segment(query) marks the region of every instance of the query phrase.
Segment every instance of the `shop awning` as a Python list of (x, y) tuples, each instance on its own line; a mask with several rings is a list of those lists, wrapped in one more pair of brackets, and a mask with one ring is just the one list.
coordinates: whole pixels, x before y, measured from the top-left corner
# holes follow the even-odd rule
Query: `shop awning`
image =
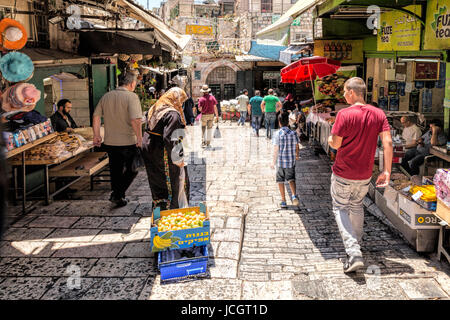
[[(133, 54), (149, 54), (159, 56), (162, 54), (162, 49), (160, 44), (155, 44), (155, 36), (153, 31), (136, 30), (118, 31), (104, 30), (86, 29), (82, 29), (78, 31), (80, 34), (80, 43), (79, 50), (80, 54), (89, 55), (93, 53), (108, 53), (112, 54), (116, 53)], [(170, 48), (166, 48), (169, 52)]]
[(293, 22), (295, 18), (312, 7), (322, 1), (320, 0), (299, 0), (288, 10), (274, 23), (268, 26), (255, 34), (258, 39), (281, 39), (288, 31), (290, 26)]
[(305, 56), (301, 53), (304, 52), (306, 49), (311, 48), (311, 53), (313, 44), (312, 43), (310, 44), (301, 44), (293, 45), (289, 46), (286, 50), (280, 51), (280, 55), (279, 60), (287, 65), (289, 64), (293, 61)]
[(70, 53), (52, 49), (36, 48), (24, 48), (19, 51), (29, 56), (35, 66), (61, 65), (89, 64), (89, 59), (85, 57)]
[(188, 44), (193, 37), (189, 35), (184, 35), (180, 34), (175, 31), (170, 29), (164, 22), (154, 15), (143, 10), (138, 6), (132, 2), (127, 0), (118, 0), (117, 3), (121, 6), (130, 10), (128, 16), (135, 19), (140, 21), (154, 28), (154, 32), (157, 40), (162, 44), (167, 43), (176, 51), (182, 51)]
[(278, 60), (273, 60), (269, 58), (267, 58), (251, 55), (236, 55), (235, 58), (237, 62), (249, 62), (268, 61), (276, 61)]
[(258, 41), (252, 40), (251, 43), (251, 48), (249, 52), (248, 51), (248, 55), (252, 55), (256, 56), (270, 59), (275, 61), (279, 61), (280, 53), (281, 51), (286, 49), (286, 46), (275, 45), (265, 44)]

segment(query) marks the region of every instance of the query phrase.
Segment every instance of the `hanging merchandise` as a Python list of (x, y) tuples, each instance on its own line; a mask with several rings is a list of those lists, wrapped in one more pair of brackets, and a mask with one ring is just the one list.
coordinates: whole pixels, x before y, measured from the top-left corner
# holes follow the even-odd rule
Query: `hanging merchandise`
[(423, 89), (425, 84), (424, 81), (415, 81), (415, 88), (418, 89)]
[(17, 21), (9, 18), (5, 18), (0, 21), (0, 44), (2, 50), (18, 50), (22, 49), (25, 45), (27, 41), (28, 36), (25, 28), (22, 24)]
[(398, 94), (401, 96), (405, 96), (406, 82), (398, 82)]
[(420, 92), (419, 90), (415, 89), (410, 93), (409, 102), (409, 110), (413, 112), (418, 112), (419, 110)]
[(380, 96), (378, 99), (378, 104), (379, 108), (380, 108), (387, 111), (388, 107), (388, 101), (387, 97), (383, 96)]
[(129, 55), (125, 54), (119, 54), (118, 58), (120, 58), (118, 59), (124, 62), (129, 61), (127, 60), (131, 57)]
[(16, 82), (25, 81), (29, 79), (33, 76), (34, 66), (32, 60), (25, 54), (18, 52), (13, 51), (7, 54), (0, 58), (0, 70), (3, 76), (7, 81), (12, 82)]
[(390, 95), (389, 98), (389, 111), (399, 111), (399, 100), (398, 95)]
[(3, 111), (7, 112), (28, 112), (34, 109), (41, 96), (41, 92), (32, 84), (26, 83), (19, 83), (10, 87), (3, 93), (2, 98), (2, 107)]
[(432, 90), (429, 89), (425, 89), (422, 93), (422, 113), (427, 113), (432, 112)]

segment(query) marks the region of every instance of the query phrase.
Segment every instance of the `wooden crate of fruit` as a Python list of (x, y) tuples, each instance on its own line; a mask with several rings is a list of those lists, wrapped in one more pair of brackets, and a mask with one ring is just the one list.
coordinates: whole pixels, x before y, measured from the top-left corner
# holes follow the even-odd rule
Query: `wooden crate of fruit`
[(198, 246), (207, 245), (210, 241), (210, 221), (206, 206), (202, 203), (197, 207), (193, 207), (161, 211), (158, 206), (153, 212), (151, 224), (151, 241), (150, 243), (152, 252), (157, 252), (169, 249), (180, 249)]

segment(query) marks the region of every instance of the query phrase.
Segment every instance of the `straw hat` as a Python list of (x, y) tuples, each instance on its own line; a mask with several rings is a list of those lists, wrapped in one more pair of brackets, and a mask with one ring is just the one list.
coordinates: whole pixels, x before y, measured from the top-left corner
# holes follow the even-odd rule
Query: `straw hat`
[(141, 60), (143, 59), (143, 55), (141, 54), (130, 54), (130, 58), (134, 61), (136, 62)]
[(200, 92), (204, 93), (208, 92), (208, 94), (211, 90), (208, 86), (207, 84), (206, 84), (202, 86), (202, 89), (200, 89)]
[(0, 21), (0, 43), (3, 49), (12, 50), (19, 50), (24, 47), (27, 41), (27, 33), (25, 28), (22, 24), (15, 20), (9, 18), (5, 18)]
[(32, 111), (35, 107), (41, 96), (41, 92), (32, 84), (26, 83), (20, 83), (10, 87), (3, 93), (2, 98), (2, 109), (7, 112), (12, 111), (20, 110), (26, 112)]
[(7, 81), (11, 82), (15, 82), (24, 81), (32, 77), (34, 69), (33, 61), (25, 54), (18, 52), (13, 51), (7, 54), (0, 58), (0, 70), (3, 76)]
[(129, 55), (123, 54), (119, 54), (118, 58), (122, 61), (127, 62), (130, 57)]

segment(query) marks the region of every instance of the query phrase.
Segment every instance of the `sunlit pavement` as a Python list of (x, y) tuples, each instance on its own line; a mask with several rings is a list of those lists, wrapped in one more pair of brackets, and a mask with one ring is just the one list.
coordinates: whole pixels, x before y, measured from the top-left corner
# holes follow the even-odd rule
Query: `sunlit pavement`
[(219, 124), (220, 138), (213, 139), (212, 148), (204, 150), (200, 147), (200, 126), (188, 127), (189, 170), (191, 187), (190, 205), (206, 202), (211, 219), (211, 238), (208, 274), (202, 278), (194, 278), (166, 284), (161, 283), (154, 256), (150, 251), (151, 196), (145, 171), (141, 171), (126, 195), (131, 201), (125, 208), (113, 209), (109, 201), (109, 183), (96, 184), (94, 190), (90, 192), (88, 179), (75, 185), (82, 200), (56, 201), (48, 206), (39, 205), (24, 217), (17, 219), (20, 207), (10, 207), (8, 221), (13, 221), (0, 243), (0, 299), (447, 299), (450, 295), (450, 267), (446, 261), (438, 262), (434, 254), (417, 254), (398, 233), (370, 214), (366, 213), (362, 248), (365, 262), (365, 269), (351, 276), (343, 274), (341, 258), (346, 256), (331, 210), (330, 187), (330, 165), (325, 156), (317, 155), (305, 144), (301, 151), (301, 159), (296, 166), (297, 191), (300, 197), (300, 207), (279, 208), (278, 204), (281, 200), (275, 180), (275, 171), (270, 168), (273, 147), (262, 129), (259, 137), (253, 136), (248, 122), (244, 128), (228, 121)]

